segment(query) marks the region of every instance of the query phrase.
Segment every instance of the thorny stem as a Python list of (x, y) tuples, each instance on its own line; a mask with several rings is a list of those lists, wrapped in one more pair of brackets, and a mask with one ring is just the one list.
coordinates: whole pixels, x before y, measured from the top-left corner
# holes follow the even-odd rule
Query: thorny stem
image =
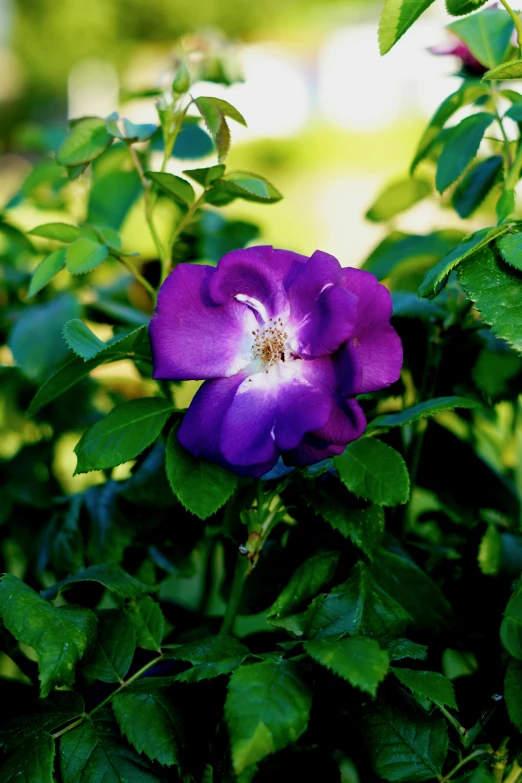
[(222, 635), (230, 635), (233, 631), (236, 617), (242, 597), (245, 581), (250, 569), (250, 564), (247, 556), (238, 553), (230, 595), (226, 610), (219, 633)]
[[(199, 207), (203, 204), (206, 192), (206, 189), (203, 194), (190, 206), (185, 214), (177, 224), (174, 229), (168, 242), (167, 251), (169, 258), (171, 257), (173, 247), (176, 241), (186, 226), (190, 223)], [(162, 269), (162, 274), (161, 283), (167, 277), (170, 271), (170, 260), (167, 267)]]
[(464, 728), (460, 724), (456, 718), (442, 705), (438, 705), (440, 710), (455, 729), (459, 735), (461, 739), (463, 734)]
[(512, 160), (510, 146), (510, 142), (508, 137), (501, 117), (498, 110), (496, 99), (496, 90), (495, 88), (496, 82), (493, 81), (490, 94), (492, 101), (494, 115), (499, 126), (502, 136), (504, 144), (503, 144), (506, 167), (506, 171), (509, 172), (512, 166)]
[(126, 257), (112, 251), (112, 255), (114, 255), (128, 270), (135, 278), (138, 282), (139, 281), (152, 297), (154, 303), (156, 302), (156, 298), (157, 294), (154, 288)]
[(90, 717), (111, 701), (113, 697), (133, 682), (139, 678), (147, 671), (163, 659), (163, 652), (161, 654), (146, 664), (125, 681), (108, 696), (88, 713), (83, 714), (69, 725), (52, 735), (53, 738), (56, 739), (81, 724), (85, 719)]
[(519, 55), (522, 56), (522, 22), (518, 13), (513, 10), (508, 3), (507, 0), (500, 0), (501, 3), (514, 22), (515, 27), (517, 31), (517, 38), (519, 51)]
[(474, 759), (486, 754), (491, 754), (491, 750), (478, 749), (460, 761), (446, 776), (439, 778), (440, 783), (445, 783), (451, 779), (460, 769)]
[(518, 150), (514, 162), (506, 179), (506, 190), (513, 190), (515, 187), (520, 177), (520, 173), (522, 168), (522, 140), (520, 140)]

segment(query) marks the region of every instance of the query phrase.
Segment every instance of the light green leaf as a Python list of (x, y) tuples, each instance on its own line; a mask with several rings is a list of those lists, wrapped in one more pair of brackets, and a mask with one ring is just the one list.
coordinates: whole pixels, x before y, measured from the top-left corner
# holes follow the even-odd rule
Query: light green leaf
[(110, 710), (104, 709), (85, 719), (82, 724), (62, 736), (60, 742), (60, 769), (63, 783), (136, 783), (158, 783), (158, 779), (146, 759), (136, 753), (123, 738)]
[(299, 676), (296, 665), (289, 661), (269, 660), (239, 668), (230, 679), (225, 707), (225, 716), (230, 730), (234, 771), (239, 774), (247, 767), (255, 764), (271, 753), (277, 752), (298, 739), (307, 727), (311, 704), (311, 695)]
[(502, 224), (504, 222), (511, 216), (515, 209), (515, 191), (512, 187), (507, 189), (503, 189), (496, 205), (496, 215), (497, 213), (498, 224)]
[(122, 683), (131, 665), (136, 645), (136, 632), (134, 624), (129, 617), (119, 610), (113, 609), (101, 610), (98, 615), (98, 633), (93, 653), (84, 669), (85, 673), (94, 678), (109, 683)]
[(419, 297), (431, 297), (437, 294), (452, 270), (458, 266), (461, 262), (477, 253), (480, 249), (485, 247), (491, 242), (508, 231), (507, 226), (497, 226), (495, 227), (481, 229), (468, 236), (453, 250), (442, 259), (442, 261), (430, 270), (419, 288), (418, 293)]
[(503, 158), (499, 154), (480, 162), (467, 172), (455, 190), (452, 199), (452, 203), (459, 216), (463, 218), (470, 217), (482, 203), (499, 178), (503, 165)]
[(288, 583), (267, 613), (267, 620), (270, 624), (283, 627), (295, 633), (299, 633), (301, 619), (292, 617), (309, 602), (333, 577), (339, 558), (339, 552), (323, 552), (313, 556), (300, 565), (293, 573)]
[(357, 687), (375, 697), (379, 683), (384, 679), (388, 671), (389, 663), (386, 653), (381, 649), (376, 641), (364, 636), (357, 636), (338, 640), (318, 641), (310, 641), (305, 644), (306, 651), (319, 663), (325, 666), (341, 677), (347, 680), (352, 686)]
[(65, 166), (76, 166), (87, 163), (100, 155), (112, 143), (113, 137), (107, 130), (104, 119), (89, 118), (76, 123), (61, 146), (57, 154), (57, 162)]
[(363, 438), (349, 444), (342, 455), (334, 458), (334, 465), (347, 489), (357, 496), (384, 506), (391, 506), (406, 503), (409, 497), (409, 478), (407, 468), (401, 455), (389, 446), (374, 438)]
[(158, 186), (177, 203), (185, 206), (192, 204), (195, 198), (195, 194), (193, 189), (189, 182), (182, 178), (166, 172), (160, 172), (146, 171), (146, 176)]
[(136, 124), (126, 118), (120, 119), (116, 112), (106, 119), (106, 127), (110, 134), (116, 138), (130, 142), (142, 142), (151, 138), (157, 130), (157, 126), (153, 124)]
[(54, 252), (42, 260), (42, 261), (35, 270), (32, 276), (28, 291), (27, 298), (31, 298), (50, 282), (65, 266), (66, 260), (66, 249), (63, 248)]
[(441, 674), (436, 672), (426, 671), (422, 671), (400, 668), (391, 668), (394, 674), (400, 682), (416, 694), (437, 704), (449, 707), (456, 710), (457, 706), (451, 681)]
[(500, 637), (503, 645), (510, 655), (522, 661), (522, 590), (518, 589), (513, 595), (508, 602), (504, 615), (500, 630)]
[(230, 133), (226, 119), (227, 116), (246, 127), (246, 122), (240, 113), (226, 101), (216, 98), (203, 96), (195, 100), (195, 104), (201, 114), (214, 142), (218, 152), (218, 158), (220, 163), (225, 159), (228, 153), (230, 144)]
[(76, 354), (85, 360), (93, 358), (95, 356), (106, 347), (104, 342), (97, 337), (80, 319), (73, 319), (64, 325), (63, 336), (71, 350)]
[(504, 696), (510, 720), (520, 732), (522, 729), (522, 661), (514, 659), (510, 659), (506, 673), (504, 687)]
[(144, 754), (152, 761), (157, 761), (161, 764), (169, 766), (179, 763), (184, 744), (182, 720), (178, 710), (164, 688), (154, 686), (154, 677), (139, 681), (114, 696), (111, 703), (116, 719), (123, 734), (139, 754)]
[(379, 48), (382, 55), (388, 52), (402, 36), (421, 15), (433, 2), (433, 0), (386, 0), (380, 21), (379, 28)]
[(275, 203), (283, 198), (280, 192), (265, 178), (259, 175), (243, 171), (236, 171), (225, 175), (220, 179), (213, 182), (212, 192), (223, 192), (230, 195), (244, 200), (262, 203)]
[(78, 459), (75, 474), (114, 467), (135, 458), (156, 440), (173, 411), (171, 403), (163, 399), (150, 397), (128, 401), (117, 406), (104, 418), (95, 424), (86, 431), (74, 449)]
[(458, 396), (445, 396), (447, 397), (434, 398), (405, 409), (397, 413), (385, 414), (377, 417), (369, 424), (369, 429), (388, 428), (399, 426), (404, 426), (428, 417), (435, 416), (439, 413), (459, 409), (470, 409), (483, 407), (478, 401)]
[(66, 260), (68, 271), (72, 274), (83, 274), (94, 269), (98, 266), (108, 257), (109, 249), (107, 245), (102, 245), (88, 238), (81, 238), (72, 243), (67, 249)]
[(144, 649), (160, 651), (161, 645), (165, 630), (165, 619), (162, 611), (158, 603), (149, 596), (144, 596), (143, 598), (131, 603), (126, 607), (129, 615), (135, 626), (137, 638), (137, 645)]
[(409, 178), (392, 184), (383, 191), (372, 206), (366, 213), (366, 218), (373, 222), (381, 222), (389, 220), (396, 215), (405, 211), (415, 204), (427, 197), (433, 191), (431, 186), (426, 180)]
[(294, 630), (295, 634), (320, 639), (348, 635), (392, 636), (404, 630), (411, 620), (409, 613), (383, 589), (377, 583), (363, 562), (357, 562), (349, 579), (326, 595), (316, 597), (303, 617), (301, 634)]
[(492, 8), (485, 10), (464, 19), (460, 19), (448, 25), (447, 29), (459, 37), (466, 45), (474, 57), (483, 65), (489, 68), (493, 68), (501, 63), (507, 52), (514, 29), (514, 23), (505, 10)]
[(179, 444), (176, 430), (172, 429), (168, 436), (166, 450), (166, 467), (168, 479), (173, 492), (185, 508), (201, 519), (206, 519), (222, 507), (235, 491), (237, 484), (237, 477), (223, 468), (200, 457), (195, 457)]
[(489, 81), (490, 80), (507, 80), (522, 79), (522, 60), (516, 59), (505, 63), (503, 63), (490, 70), (483, 76), (483, 80)]
[(455, 112), (462, 107), (473, 103), (482, 96), (487, 95), (487, 90), (485, 86), (465, 82), (460, 88), (446, 98), (434, 114), (423, 135), (419, 144), (413, 161), (411, 167), (411, 173), (413, 173), (420, 162), (426, 157), (435, 141), (444, 127), (446, 123)]
[(98, 582), (120, 598), (125, 599), (136, 599), (148, 593), (154, 592), (155, 588), (141, 582), (130, 575), (118, 565), (113, 563), (107, 563), (82, 568), (75, 574), (61, 581), (44, 591), (45, 598), (52, 599), (58, 594), (80, 583), (88, 581)]
[(522, 278), (520, 272), (504, 264), (491, 249), (484, 248), (481, 252), (462, 264), (459, 269), (459, 279), (485, 323), (489, 324), (496, 335), (510, 344), (520, 353), (522, 353), (522, 311), (520, 306), (522, 290)]
[(437, 164), (436, 181), (437, 190), (442, 193), (462, 174), (475, 157), (487, 128), (494, 120), (494, 115), (486, 112), (479, 112), (475, 114), (465, 118), (457, 125), (452, 128), (445, 142)]
[(90, 649), (94, 641), (96, 630), (96, 617), (90, 610), (75, 606), (54, 607), (12, 574), (5, 574), (0, 581), (0, 614), (6, 627), (18, 641), (34, 648), (38, 657), (38, 666), (42, 698), (48, 695), (55, 685), (73, 685), (75, 677), (75, 666)]
[(321, 516), (336, 530), (345, 538), (350, 538), (353, 544), (358, 547), (371, 559), (378, 548), (384, 531), (384, 512), (381, 506), (374, 504), (366, 508), (354, 508), (347, 492), (344, 499), (321, 489), (314, 488), (313, 497), (310, 504), (314, 511)]
[(478, 560), (479, 566), (483, 574), (488, 575), (496, 575), (500, 568), (503, 547), (502, 536), (495, 525), (490, 524), (480, 543), (478, 555)]
[(448, 735), (444, 718), (439, 714), (430, 715), (420, 707), (405, 703), (392, 705), (380, 700), (370, 705), (364, 717), (366, 740), (373, 768), (378, 776), (388, 781), (395, 781), (402, 783), (417, 781), (430, 781), (440, 778), (448, 747)]
[(509, 234), (504, 236), (497, 242), (497, 246), (501, 254), (504, 261), (516, 269), (522, 271), (522, 233), (515, 234)]
[(58, 222), (54, 223), (49, 223), (38, 226), (27, 233), (31, 235), (67, 243), (73, 242), (82, 236), (82, 231), (74, 225)]
[(209, 637), (176, 647), (165, 652), (165, 657), (191, 663), (192, 667), (175, 676), (175, 681), (191, 683), (214, 678), (237, 670), (249, 653), (248, 648), (232, 637), (221, 635), (219, 636)]

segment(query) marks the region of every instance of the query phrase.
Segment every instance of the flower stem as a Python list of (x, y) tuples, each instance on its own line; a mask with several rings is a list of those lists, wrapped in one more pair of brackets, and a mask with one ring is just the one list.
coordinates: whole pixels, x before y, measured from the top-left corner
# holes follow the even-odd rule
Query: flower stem
[(221, 627), (219, 633), (222, 635), (228, 635), (233, 633), (235, 621), (242, 597), (245, 582), (250, 569), (250, 565), (248, 557), (239, 553), (237, 559), (228, 603)]
[(519, 143), (518, 150), (513, 164), (506, 179), (506, 190), (514, 190), (515, 187), (520, 177), (520, 173), (522, 168), (522, 139)]
[(478, 749), (473, 752), (459, 762), (447, 775), (440, 779), (440, 783), (445, 783), (451, 779), (460, 769), (474, 759), (486, 754), (490, 754), (490, 750)]
[(503, 145), (506, 168), (506, 172), (510, 171), (512, 166), (512, 162), (510, 146), (510, 142), (505, 129), (502, 119), (498, 110), (496, 98), (496, 82), (492, 82), (490, 95), (492, 100), (493, 108), (493, 112), (501, 132), (503, 140)]
[(522, 56), (522, 22), (518, 13), (513, 10), (508, 3), (507, 0), (499, 0), (505, 9), (512, 19), (514, 23), (517, 33), (517, 38), (519, 51), (519, 55)]
[(134, 266), (126, 257), (116, 253), (117, 252), (112, 251), (112, 255), (114, 255), (128, 270), (135, 278), (139, 282), (141, 283), (151, 296), (155, 304), (156, 298), (157, 294), (154, 288)]
[(522, 772), (522, 768), (515, 759), (513, 763), (511, 770), (507, 777), (505, 778), (504, 783), (519, 783), (521, 776)]

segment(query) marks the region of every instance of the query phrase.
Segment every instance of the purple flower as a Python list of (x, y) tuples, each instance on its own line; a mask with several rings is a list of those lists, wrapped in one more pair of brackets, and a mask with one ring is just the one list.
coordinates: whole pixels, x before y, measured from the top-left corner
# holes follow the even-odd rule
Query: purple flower
[(194, 455), (201, 455), (243, 476), (260, 476), (271, 469), (281, 455), (287, 464), (308, 465), (342, 453), (347, 444), (361, 436), (367, 423), (359, 404), (353, 399), (355, 395), (382, 389), (398, 379), (402, 363), (401, 341), (390, 323), (392, 308), (390, 293), (370, 273), (351, 268), (342, 268), (334, 257), (318, 250), (310, 258), (270, 247), (256, 247), (227, 253), (216, 267), (180, 264), (163, 283), (150, 327), (155, 379), (205, 381), (195, 396), (179, 430), (179, 442)]
[(480, 77), (484, 75), (488, 69), (479, 62), (473, 55), (467, 45), (456, 36), (451, 35), (451, 40), (448, 44), (431, 47), (428, 49), (432, 54), (445, 56), (450, 55), (460, 59), (462, 68), (464, 72), (470, 75)]

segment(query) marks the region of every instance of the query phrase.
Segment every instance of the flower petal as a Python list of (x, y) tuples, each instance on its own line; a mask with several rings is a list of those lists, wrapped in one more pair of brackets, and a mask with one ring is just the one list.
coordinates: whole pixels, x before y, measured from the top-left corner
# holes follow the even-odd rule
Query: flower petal
[(392, 312), (392, 300), (389, 292), (371, 273), (352, 268), (344, 268), (342, 272), (342, 282), (344, 287), (358, 297), (357, 320), (353, 334), (339, 353), (340, 374), (343, 379), (342, 393), (350, 396), (382, 389), (399, 379), (403, 361), (402, 344), (395, 330), (389, 322)]
[(346, 399), (337, 393), (331, 409), (330, 417), (324, 427), (306, 435), (300, 445), (295, 449), (284, 454), (285, 464), (294, 465), (311, 465), (324, 459), (342, 454), (348, 444), (362, 435), (366, 427), (366, 421), (363, 411), (357, 402), (352, 399)]
[(322, 389), (314, 387), (303, 377), (302, 368), (307, 362), (296, 361), (285, 364), (280, 363), (271, 367), (267, 373), (259, 373), (243, 381), (225, 417), (222, 432), (222, 450), (225, 458), (233, 464), (246, 465), (253, 461), (262, 462), (276, 459), (280, 451), (295, 448), (301, 441), (305, 433), (325, 425), (329, 417), (331, 405), (330, 395)]
[(202, 265), (180, 264), (169, 276), (160, 289), (157, 307), (150, 325), (150, 332), (154, 369), (154, 378), (173, 380), (196, 380), (230, 376), (243, 369), (251, 360), (252, 331), (257, 327), (256, 318), (247, 306), (234, 300), (219, 306), (211, 300), (208, 294), (208, 286), (215, 272), (214, 268)]
[(272, 254), (272, 248), (266, 247), (231, 251), (221, 258), (209, 284), (209, 294), (215, 302), (221, 304), (231, 301), (235, 298), (247, 304), (258, 312), (263, 322), (288, 312), (288, 302), (280, 274), (270, 266), (270, 261)]
[(272, 459), (259, 463), (252, 462), (246, 466), (235, 466), (228, 462), (223, 455), (221, 448), (221, 436), (224, 418), (234, 399), (238, 388), (246, 377), (244, 373), (240, 373), (232, 377), (206, 381), (200, 388), (193, 399), (180, 427), (178, 435), (179, 442), (195, 456), (202, 456), (240, 475), (258, 477), (263, 475), (272, 468), (277, 460), (277, 455)]
[(332, 285), (325, 289), (313, 305), (307, 319), (296, 335), (300, 355), (313, 358), (333, 353), (353, 334), (357, 315), (357, 297), (347, 290), (337, 285)]

